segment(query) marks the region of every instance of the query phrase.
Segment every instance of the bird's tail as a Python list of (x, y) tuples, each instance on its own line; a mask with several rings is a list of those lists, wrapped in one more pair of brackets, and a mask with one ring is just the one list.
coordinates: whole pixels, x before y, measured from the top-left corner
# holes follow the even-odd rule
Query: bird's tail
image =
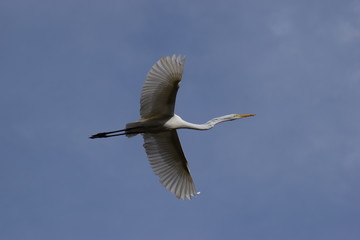
[(128, 138), (136, 136), (139, 133), (141, 133), (141, 131), (139, 131), (141, 127), (140, 126), (139, 122), (130, 122), (132, 123), (127, 123), (126, 126), (125, 130), (125, 134)]

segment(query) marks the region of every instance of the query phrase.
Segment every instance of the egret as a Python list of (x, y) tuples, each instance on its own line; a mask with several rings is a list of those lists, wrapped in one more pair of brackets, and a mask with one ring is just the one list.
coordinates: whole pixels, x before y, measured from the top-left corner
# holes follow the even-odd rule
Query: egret
[(124, 135), (131, 137), (141, 133), (144, 139), (144, 147), (153, 171), (159, 178), (161, 184), (178, 198), (185, 199), (189, 199), (200, 193), (195, 190), (194, 183), (189, 170), (187, 161), (181, 146), (176, 129), (184, 129), (207, 130), (212, 128), (217, 124), (222, 122), (235, 120), (256, 115), (252, 114), (241, 115), (239, 114), (231, 114), (214, 118), (203, 124), (195, 124), (185, 121), (180, 117), (174, 113), (176, 96), (182, 76), (184, 67), (185, 57), (173, 55), (172, 57), (163, 57), (154, 64), (148, 73), (141, 92), (140, 107), (140, 119), (135, 122), (128, 123), (124, 129), (108, 132), (102, 132), (91, 136), (90, 138), (104, 138)]

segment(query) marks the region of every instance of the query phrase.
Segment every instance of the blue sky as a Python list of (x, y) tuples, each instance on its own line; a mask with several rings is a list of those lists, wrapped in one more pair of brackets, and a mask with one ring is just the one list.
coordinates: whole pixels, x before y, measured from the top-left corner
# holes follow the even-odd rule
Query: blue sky
[[(25, 239), (198, 239), (295, 239), (358, 239), (360, 235), (360, 127), (360, 1), (159, 1), (82, 1), (2, 0), (0, 4), (0, 104), (1, 108), (0, 215), (0, 239)], [(182, 84), (178, 94), (176, 112), (187, 121), (201, 123), (214, 117), (232, 113), (246, 114), (255, 112), (256, 117), (220, 124), (210, 131), (200, 132), (181, 129), (179, 134), (197, 189), (202, 194), (190, 201), (180, 201), (161, 186), (148, 164), (141, 137), (91, 140), (87, 137), (98, 132), (122, 128), (128, 122), (138, 120), (140, 90), (148, 70), (159, 58), (173, 53), (187, 55)]]

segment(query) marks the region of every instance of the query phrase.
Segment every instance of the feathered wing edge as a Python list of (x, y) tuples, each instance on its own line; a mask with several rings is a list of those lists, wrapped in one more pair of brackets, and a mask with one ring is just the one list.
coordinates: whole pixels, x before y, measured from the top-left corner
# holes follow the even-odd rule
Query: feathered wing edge
[(158, 133), (147, 133), (143, 134), (144, 140), (144, 146), (151, 166), (155, 174), (159, 176), (161, 184), (178, 198), (185, 199), (190, 199), (197, 194), (192, 178), (189, 171), (187, 161), (181, 147), (176, 130), (169, 131)]
[(184, 66), (185, 57), (173, 55), (172, 57), (163, 57), (154, 64), (148, 73), (145, 81), (143, 85), (141, 93), (140, 106), (140, 113), (141, 117), (145, 119), (160, 115), (173, 115), (174, 111), (176, 97), (179, 86), (179, 82), (181, 81), (183, 72)]

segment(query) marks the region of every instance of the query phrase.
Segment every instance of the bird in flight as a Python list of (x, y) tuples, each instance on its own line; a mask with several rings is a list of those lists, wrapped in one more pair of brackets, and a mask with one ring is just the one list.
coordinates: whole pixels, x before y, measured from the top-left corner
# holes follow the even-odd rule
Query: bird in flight
[(189, 199), (200, 193), (195, 190), (194, 183), (189, 170), (186, 158), (181, 146), (176, 129), (184, 129), (207, 130), (213, 128), (217, 123), (235, 120), (256, 115), (252, 114), (241, 115), (239, 114), (231, 114), (214, 118), (203, 124), (195, 124), (185, 121), (180, 117), (174, 113), (176, 96), (183, 73), (185, 57), (173, 55), (172, 57), (163, 57), (154, 64), (148, 73), (141, 92), (140, 107), (140, 119), (135, 122), (128, 123), (124, 129), (108, 132), (102, 132), (91, 136), (91, 139), (112, 137), (122, 135), (129, 137), (142, 134), (144, 141), (144, 147), (153, 171), (160, 179), (161, 184), (178, 198), (185, 199)]

